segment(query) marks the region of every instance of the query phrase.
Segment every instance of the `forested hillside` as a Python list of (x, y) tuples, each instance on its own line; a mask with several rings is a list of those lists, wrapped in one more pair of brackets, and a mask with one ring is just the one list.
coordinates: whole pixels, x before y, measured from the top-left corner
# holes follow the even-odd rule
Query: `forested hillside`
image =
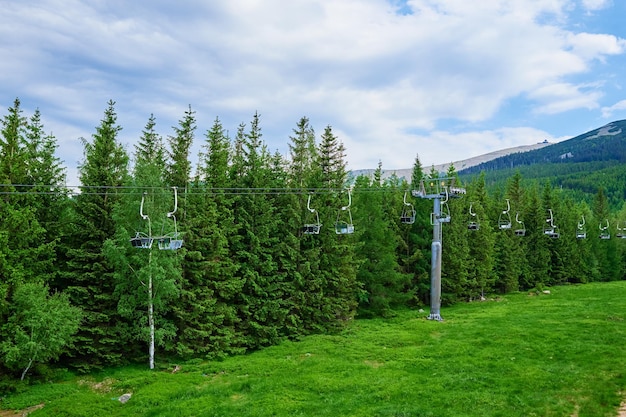
[(467, 181), (483, 172), (489, 188), (500, 187), (513, 175), (518, 171), (526, 181), (532, 181), (540, 184), (550, 181), (554, 187), (561, 188), (573, 199), (591, 203), (599, 188), (602, 187), (612, 209), (619, 210), (626, 197), (626, 135), (626, 120), (611, 122), (604, 126), (573, 138), (532, 151), (512, 154), (489, 161), (467, 169), (459, 171), (459, 175)]
[[(26, 378), (45, 372), (45, 366), (57, 365), (84, 372), (134, 361), (150, 367), (163, 358), (217, 358), (269, 346), (287, 338), (340, 330), (355, 317), (391, 316), (400, 308), (419, 308), (429, 303), (432, 201), (412, 198), (409, 182), (397, 178), (381, 179), (382, 164), (372, 177), (361, 176), (348, 183), (345, 149), (330, 125), (317, 134), (306, 117), (297, 121), (289, 138), (289, 155), (270, 153), (264, 143), (260, 115), (238, 126), (232, 138), (218, 118), (207, 132), (200, 132), (191, 106), (164, 138), (151, 115), (131, 154), (120, 142), (115, 103), (109, 102), (90, 139), (84, 142), (84, 159), (79, 167), (80, 193), (65, 188), (65, 169), (58, 158), (56, 138), (45, 132), (40, 113), (25, 115), (17, 99), (2, 117), (0, 152), (0, 368), (8, 378)], [(489, 294), (541, 288), (550, 285), (624, 279), (626, 240), (616, 238), (626, 224), (626, 207), (611, 211), (605, 189), (596, 188), (590, 205), (549, 184), (530, 184), (519, 172), (506, 180), (497, 192), (490, 192), (484, 173), (465, 183), (467, 195), (443, 205), (453, 221), (443, 226), (443, 304), (479, 299)], [(411, 184), (440, 174), (422, 170), (417, 149)], [(192, 168), (190, 150), (193, 142), (202, 144), (199, 167)], [(445, 175), (457, 177), (453, 167)]]

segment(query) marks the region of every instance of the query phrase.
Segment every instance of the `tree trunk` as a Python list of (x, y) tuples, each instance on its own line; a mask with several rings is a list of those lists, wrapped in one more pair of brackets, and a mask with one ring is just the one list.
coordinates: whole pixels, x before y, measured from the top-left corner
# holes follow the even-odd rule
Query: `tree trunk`
[[(150, 272), (148, 286), (148, 309), (149, 329), (150, 333), (149, 350), (149, 368), (154, 370), (155, 341), (155, 328), (154, 317), (153, 294), (153, 283), (152, 272)], [(152, 253), (150, 250), (149, 257), (149, 266), (151, 263)]]

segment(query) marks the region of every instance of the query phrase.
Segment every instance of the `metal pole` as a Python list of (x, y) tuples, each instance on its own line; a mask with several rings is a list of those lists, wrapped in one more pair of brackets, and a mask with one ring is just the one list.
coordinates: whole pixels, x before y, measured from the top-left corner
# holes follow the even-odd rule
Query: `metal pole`
[(442, 234), (440, 218), (441, 216), (441, 203), (439, 198), (434, 198), (433, 223), (433, 239), (431, 247), (431, 308), (429, 317), (427, 319), (441, 321), (443, 320), (440, 315), (441, 297), (441, 272), (442, 250)]

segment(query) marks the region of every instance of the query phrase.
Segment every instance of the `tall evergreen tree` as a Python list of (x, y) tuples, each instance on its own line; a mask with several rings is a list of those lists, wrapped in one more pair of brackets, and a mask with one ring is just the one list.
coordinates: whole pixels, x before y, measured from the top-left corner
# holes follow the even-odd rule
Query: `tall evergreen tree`
[(69, 353), (69, 362), (74, 366), (83, 370), (101, 367), (122, 362), (127, 340), (122, 339), (119, 325), (123, 321), (117, 310), (118, 300), (114, 293), (116, 284), (113, 267), (103, 253), (104, 242), (115, 235), (116, 227), (113, 215), (120, 198), (118, 187), (127, 184), (128, 170), (128, 156), (118, 140), (118, 135), (121, 128), (117, 123), (117, 115), (114, 108), (115, 102), (109, 101), (102, 120), (90, 142), (84, 141), (84, 160), (78, 169), (82, 192), (74, 199), (74, 212), (66, 226), (65, 239), (67, 262), (66, 268), (59, 282), (59, 287), (67, 290), (73, 304), (81, 307), (84, 312), (84, 319), (76, 339)]
[(593, 232), (590, 237), (596, 241), (594, 251), (597, 255), (600, 279), (604, 281), (618, 280), (621, 274), (617, 267), (620, 263), (615, 239), (611, 239), (611, 219), (608, 201), (603, 187), (599, 187), (594, 200), (593, 207), (594, 223), (597, 223), (597, 229), (593, 223), (590, 228)]
[[(429, 302), (431, 248), (432, 232), (430, 221), (430, 215), (432, 211), (431, 201), (425, 199), (412, 197), (411, 193), (407, 193), (407, 200), (414, 205), (415, 213), (415, 222), (411, 225), (400, 225), (399, 262), (403, 272), (412, 274), (411, 291), (413, 295), (413, 299), (416, 304)], [(417, 190), (425, 176), (418, 154), (416, 156), (411, 175), (411, 190)]]
[(361, 263), (356, 277), (361, 287), (358, 313), (360, 317), (391, 316), (394, 308), (405, 305), (411, 295), (404, 292), (410, 280), (410, 275), (401, 273), (396, 256), (397, 241), (391, 224), (392, 220), (387, 218), (383, 205), (382, 167), (380, 162), (371, 182), (366, 176), (360, 176), (357, 180), (355, 186), (355, 218), (366, 227), (358, 231), (359, 243), (356, 253)]
[(220, 121), (216, 119), (211, 129), (207, 132), (196, 180), (191, 184), (186, 217), (185, 254), (180, 298), (175, 307), (175, 315), (178, 329), (177, 348), (178, 354), (184, 357), (199, 355), (210, 358), (220, 357), (228, 353), (235, 352), (242, 343), (240, 333), (237, 332), (239, 321), (235, 304), (235, 297), (242, 290), (243, 282), (236, 274), (238, 267), (230, 255), (231, 240), (237, 231), (232, 211), (232, 197), (229, 190), (231, 182), (228, 176), (230, 156), (230, 141)]

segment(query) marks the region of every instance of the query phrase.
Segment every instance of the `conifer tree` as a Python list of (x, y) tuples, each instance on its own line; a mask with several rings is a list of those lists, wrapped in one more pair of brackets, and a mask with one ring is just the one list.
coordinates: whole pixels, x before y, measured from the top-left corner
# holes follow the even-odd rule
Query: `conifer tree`
[(243, 163), (235, 170), (240, 174), (233, 186), (242, 192), (237, 199), (233, 214), (239, 227), (239, 238), (233, 242), (231, 249), (233, 257), (240, 267), (237, 273), (243, 282), (242, 290), (237, 294), (236, 301), (240, 323), (239, 327), (244, 337), (245, 348), (255, 348), (276, 343), (279, 339), (286, 312), (281, 305), (281, 283), (277, 274), (277, 263), (272, 255), (280, 220), (276, 214), (276, 208), (267, 196), (271, 187), (270, 156), (261, 138), (260, 115), (255, 113), (248, 132), (241, 137), (241, 151), (234, 163)]
[[(323, 228), (316, 242), (319, 248), (319, 262), (315, 284), (320, 286), (312, 291), (309, 307), (315, 309), (311, 321), (324, 330), (341, 327), (344, 322), (354, 316), (357, 304), (356, 296), (358, 289), (356, 278), (358, 263), (355, 257), (355, 243), (353, 234), (337, 234), (333, 227)], [(327, 125), (318, 145), (315, 180), (316, 187), (326, 189), (330, 192), (323, 194), (324, 199), (320, 205), (320, 217), (334, 224), (339, 218), (345, 220), (350, 211), (342, 209), (349, 206), (350, 198), (349, 190), (345, 189), (347, 177), (344, 146), (334, 134), (331, 127)]]
[[(469, 278), (468, 274), (469, 254), (468, 239), (470, 241), (469, 245), (474, 245), (473, 235), (468, 235), (467, 224), (467, 211), (465, 207), (466, 198), (454, 199), (449, 199), (446, 205), (442, 205), (442, 212), (450, 211), (450, 222), (442, 224), (442, 256), (441, 289), (442, 304), (450, 304), (463, 297), (468, 298), (467, 290)], [(462, 186), (453, 165), (451, 165), (446, 173), (446, 178), (455, 178), (455, 186)], [(431, 178), (437, 178), (439, 174), (431, 170)], [(430, 237), (432, 238), (432, 227)], [(428, 201), (432, 206), (432, 201)]]
[(115, 235), (116, 229), (113, 213), (120, 199), (119, 187), (127, 184), (128, 172), (128, 156), (118, 140), (118, 134), (121, 128), (117, 123), (117, 115), (114, 108), (115, 102), (109, 101), (100, 125), (96, 129), (91, 141), (84, 140), (84, 160), (79, 169), (79, 177), (81, 184), (81, 193), (75, 197), (73, 213), (66, 226), (65, 239), (67, 263), (66, 268), (58, 284), (59, 288), (67, 290), (73, 304), (82, 308), (84, 312), (84, 319), (76, 339), (69, 353), (69, 361), (72, 365), (85, 371), (122, 362), (127, 340), (122, 338), (119, 324), (123, 321), (117, 310), (118, 300), (115, 294), (116, 281), (113, 267), (103, 253), (104, 242)]
[[(597, 257), (600, 276), (601, 281), (610, 281), (619, 279), (621, 273), (617, 267), (619, 261), (616, 240), (610, 238), (601, 238), (602, 232), (606, 233), (605, 237), (610, 236), (611, 232), (611, 219), (608, 201), (603, 187), (599, 187), (593, 202), (593, 207), (594, 222), (598, 225), (592, 224), (590, 228), (594, 231), (589, 238), (596, 240), (594, 251)], [(603, 230), (606, 226), (607, 230)]]
[(528, 202), (525, 223), (527, 232), (525, 238), (527, 250), (527, 260), (528, 268), (523, 274), (520, 280), (520, 289), (526, 290), (543, 286), (548, 284), (551, 262), (550, 251), (548, 247), (551, 237), (544, 233), (545, 226), (548, 226), (549, 213), (544, 207), (538, 193), (537, 187), (533, 187), (528, 190)]
[(11, 296), (18, 287), (25, 283), (47, 283), (53, 270), (53, 262), (55, 258), (54, 244), (39, 220), (45, 221), (41, 215), (46, 209), (44, 202), (39, 199), (31, 179), (37, 165), (29, 151), (29, 131), (31, 127), (22, 112), (20, 99), (15, 99), (13, 106), (8, 109), (8, 114), (2, 118), (0, 133), (0, 181), (3, 185), (0, 189), (4, 194), (0, 200), (0, 338), (7, 335), (2, 334), (3, 325), (10, 317), (9, 307)]
[[(432, 227), (430, 223), (432, 208), (432, 202), (427, 199), (417, 198), (407, 195), (407, 199), (413, 203), (416, 214), (414, 224), (401, 226), (399, 231), (404, 231), (401, 241), (399, 259), (403, 272), (412, 274), (412, 292), (414, 296), (414, 302), (418, 304), (429, 302), (430, 292), (430, 282)], [(421, 182), (425, 175), (418, 155), (416, 155), (411, 176), (411, 190), (418, 190)]]
[(410, 275), (401, 273), (396, 256), (397, 241), (390, 221), (386, 218), (383, 203), (382, 167), (380, 162), (371, 182), (365, 175), (357, 178), (355, 186), (355, 218), (360, 224), (367, 225), (358, 231), (359, 245), (356, 251), (360, 264), (356, 277), (361, 289), (360, 293), (358, 313), (360, 317), (369, 317), (380, 316), (387, 317), (393, 315), (393, 309), (405, 305), (411, 295), (406, 293), (405, 289), (410, 280)]
[(184, 357), (199, 355), (209, 358), (216, 358), (235, 351), (242, 344), (236, 330), (239, 322), (235, 304), (235, 298), (242, 288), (242, 280), (235, 275), (238, 267), (230, 255), (230, 242), (236, 232), (232, 210), (232, 198), (229, 189), (231, 184), (228, 174), (230, 157), (230, 141), (219, 119), (216, 119), (211, 129), (207, 132), (196, 179), (190, 186), (186, 219), (185, 252), (180, 298), (174, 307), (178, 331), (176, 350), (178, 354)]
[[(286, 325), (290, 326), (292, 334), (305, 334), (315, 329), (324, 328), (319, 323), (320, 319), (318, 314), (320, 307), (320, 301), (323, 297), (323, 285), (319, 271), (320, 243), (320, 234), (326, 232), (325, 228), (333, 228), (330, 219), (320, 217), (320, 210), (325, 198), (322, 192), (316, 192), (315, 188), (320, 186), (317, 163), (318, 159), (314, 130), (305, 116), (298, 121), (289, 142), (290, 158), (287, 171), (287, 185), (294, 194), (292, 203), (288, 205), (291, 209), (291, 216), (287, 212), (289, 221), (286, 226), (299, 231), (298, 238), (293, 243), (292, 262), (295, 268), (291, 271), (293, 284), (293, 305)], [(305, 225), (314, 225), (314, 231), (304, 230)]]
[[(195, 131), (197, 127), (196, 122), (195, 113), (190, 106), (179, 123), (174, 129), (174, 135), (168, 137), (168, 140), (170, 149), (169, 154), (168, 181), (169, 185), (178, 187), (183, 191), (190, 180), (191, 173), (190, 150), (194, 139)], [(184, 199), (181, 199), (181, 211), (184, 211)]]

